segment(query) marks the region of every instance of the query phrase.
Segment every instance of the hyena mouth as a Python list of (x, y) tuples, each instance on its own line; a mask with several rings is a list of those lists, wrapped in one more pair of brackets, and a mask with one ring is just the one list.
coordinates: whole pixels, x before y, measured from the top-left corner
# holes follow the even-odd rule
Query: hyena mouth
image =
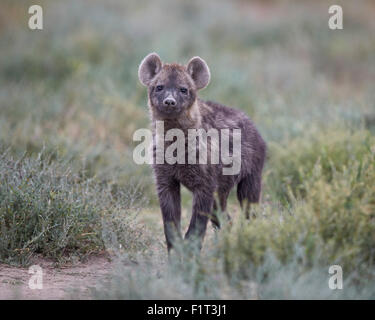
[(158, 110), (160, 114), (169, 118), (172, 118), (180, 115), (182, 110), (183, 109), (177, 106), (167, 106), (169, 107), (164, 106), (163, 107), (159, 107)]

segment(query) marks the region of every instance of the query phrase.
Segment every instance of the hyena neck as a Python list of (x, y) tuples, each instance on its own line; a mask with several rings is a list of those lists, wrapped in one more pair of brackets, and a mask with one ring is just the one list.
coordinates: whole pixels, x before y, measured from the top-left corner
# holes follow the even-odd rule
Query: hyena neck
[(204, 103), (203, 101), (197, 98), (190, 108), (184, 111), (178, 118), (174, 119), (161, 119), (153, 112), (151, 107), (151, 116), (153, 125), (153, 129), (155, 133), (155, 127), (156, 121), (164, 121), (164, 131), (171, 129), (180, 129), (185, 132), (189, 129), (196, 129), (201, 128), (202, 122), (202, 116), (201, 114), (202, 106)]
[(179, 124), (181, 129), (183, 130), (192, 129), (196, 129), (200, 128), (202, 123), (201, 106), (203, 102), (201, 100), (197, 99), (196, 99), (192, 106), (186, 110), (185, 111), (177, 120), (178, 124)]

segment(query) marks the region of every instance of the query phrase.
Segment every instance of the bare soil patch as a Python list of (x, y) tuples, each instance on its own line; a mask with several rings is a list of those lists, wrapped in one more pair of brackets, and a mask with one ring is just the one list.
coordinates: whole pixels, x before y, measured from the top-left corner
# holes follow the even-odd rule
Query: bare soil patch
[(38, 258), (33, 261), (33, 265), (39, 265), (43, 271), (43, 289), (29, 289), (29, 281), (33, 274), (28, 274), (29, 268), (23, 268), (0, 264), (0, 299), (69, 299), (69, 295), (74, 289), (79, 289), (79, 296), (74, 298), (86, 299), (90, 299), (89, 290), (89, 286), (95, 286), (100, 279), (108, 274), (112, 270), (113, 264), (110, 260), (108, 254), (93, 256), (89, 257), (87, 261), (83, 262), (79, 262), (72, 264), (65, 264), (59, 267), (54, 263), (45, 259)]

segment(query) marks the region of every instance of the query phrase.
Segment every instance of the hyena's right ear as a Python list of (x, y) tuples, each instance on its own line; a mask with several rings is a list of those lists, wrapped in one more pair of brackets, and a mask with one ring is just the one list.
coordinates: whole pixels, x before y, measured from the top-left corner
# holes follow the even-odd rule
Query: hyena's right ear
[(150, 82), (161, 69), (162, 67), (162, 63), (160, 57), (155, 53), (150, 53), (143, 59), (139, 67), (138, 74), (140, 82), (145, 86), (149, 86)]

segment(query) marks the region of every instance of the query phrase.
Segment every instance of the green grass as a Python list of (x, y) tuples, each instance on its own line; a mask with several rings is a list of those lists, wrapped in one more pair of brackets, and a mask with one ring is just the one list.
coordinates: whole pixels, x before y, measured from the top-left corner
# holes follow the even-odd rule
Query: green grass
[[(326, 1), (180, 1), (164, 0), (156, 2), (138, 1), (41, 1), (45, 13), (44, 30), (40, 32), (27, 30), (27, 1), (4, 0), (0, 6), (0, 167), (0, 262), (28, 265), (34, 256), (41, 255), (62, 262), (75, 256), (82, 258), (104, 250), (113, 252), (120, 261), (119, 270), (91, 290), (94, 298), (374, 298), (374, 184), (375, 112), (373, 82), (375, 75), (373, 5), (372, 1), (340, 1), (344, 11), (344, 30), (332, 31), (327, 28), (328, 8)], [(211, 82), (200, 96), (244, 110), (254, 121), (268, 144), (268, 158), (264, 173), (263, 204), (253, 209), (258, 217), (248, 222), (243, 220), (235, 196), (231, 195), (228, 207), (234, 217), (234, 224), (216, 233), (209, 230), (202, 254), (198, 257), (182, 244), (180, 258), (168, 264), (160, 215), (150, 166), (137, 166), (132, 159), (134, 130), (149, 126), (146, 90), (139, 83), (137, 76), (138, 65), (144, 56), (153, 51), (158, 52), (163, 61), (187, 62), (192, 56), (199, 55), (207, 61), (211, 71)], [(328, 290), (328, 266), (339, 263), (344, 269), (344, 291)], [(183, 227), (188, 224), (191, 201), (189, 193), (183, 189)], [(168, 7), (168, 26), (164, 19)]]

